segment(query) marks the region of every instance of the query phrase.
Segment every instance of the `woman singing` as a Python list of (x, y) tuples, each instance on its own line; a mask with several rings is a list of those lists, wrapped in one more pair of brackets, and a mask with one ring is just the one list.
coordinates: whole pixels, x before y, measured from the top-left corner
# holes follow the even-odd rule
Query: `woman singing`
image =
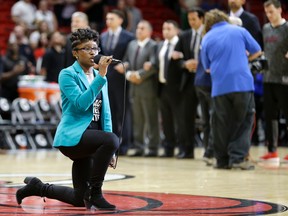
[(59, 186), (51, 184), (43, 184), (42, 181), (35, 177), (26, 177), (24, 181), (27, 185), (17, 191), (16, 196), (19, 205), (25, 197), (32, 196), (38, 196), (56, 199), (69, 204), (80, 207), (85, 205), (87, 209), (110, 210), (114, 210), (116, 207), (105, 200), (102, 194), (102, 185), (108, 166), (115, 167), (116, 163), (116, 159), (114, 155), (119, 146), (119, 138), (112, 132), (110, 108), (107, 90), (107, 82), (106, 75), (108, 66), (112, 61), (112, 56), (102, 56), (99, 62), (99, 71), (94, 69), (94, 57), (99, 53), (99, 34), (93, 30), (87, 29), (78, 29), (71, 37), (73, 55), (76, 59), (73, 65), (62, 70), (59, 75), (59, 83), (62, 101), (62, 118), (58, 126), (55, 136), (53, 146), (61, 151), (61, 153), (68, 157), (73, 161), (72, 172), (73, 188), (64, 186)]

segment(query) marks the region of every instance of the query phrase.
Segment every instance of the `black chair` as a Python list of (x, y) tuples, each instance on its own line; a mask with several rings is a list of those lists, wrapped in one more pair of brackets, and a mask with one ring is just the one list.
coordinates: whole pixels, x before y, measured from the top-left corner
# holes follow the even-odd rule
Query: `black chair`
[(53, 138), (49, 130), (50, 128), (50, 124), (47, 124), (37, 115), (34, 102), (28, 100), (24, 98), (16, 98), (12, 103), (12, 122), (18, 130), (22, 130), (27, 138), (27, 148), (35, 149), (42, 148), (51, 148), (52, 146)]
[(11, 105), (7, 99), (1, 97), (0, 100), (0, 140), (1, 140), (0, 144), (0, 148), (3, 149), (9, 149), (13, 150), (17, 149), (15, 142), (13, 140), (13, 134), (15, 134), (16, 133), (15, 128), (11, 120)]

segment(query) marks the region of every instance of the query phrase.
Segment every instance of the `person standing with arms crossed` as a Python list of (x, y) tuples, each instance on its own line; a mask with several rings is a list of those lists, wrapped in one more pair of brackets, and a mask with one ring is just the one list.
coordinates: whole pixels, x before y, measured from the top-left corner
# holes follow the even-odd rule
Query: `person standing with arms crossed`
[(62, 154), (68, 157), (73, 161), (72, 174), (73, 188), (64, 186), (59, 186), (51, 184), (43, 184), (41, 180), (35, 177), (26, 177), (24, 181), (27, 185), (17, 191), (16, 196), (19, 205), (24, 198), (31, 196), (39, 196), (54, 199), (76, 206), (80, 207), (85, 205), (87, 209), (114, 210), (116, 207), (105, 200), (102, 193), (102, 184), (107, 170), (109, 166), (116, 168), (116, 159), (114, 155), (119, 146), (119, 139), (112, 131), (111, 117), (110, 110), (107, 86), (107, 68), (112, 61), (112, 56), (102, 56), (99, 62), (99, 71), (94, 69), (94, 57), (98, 54), (99, 34), (93, 30), (87, 29), (79, 29), (71, 34), (72, 50), (73, 55), (77, 60), (71, 66), (62, 70), (59, 75), (59, 83), (62, 101), (62, 117), (57, 129), (54, 140), (53, 146), (59, 149)]

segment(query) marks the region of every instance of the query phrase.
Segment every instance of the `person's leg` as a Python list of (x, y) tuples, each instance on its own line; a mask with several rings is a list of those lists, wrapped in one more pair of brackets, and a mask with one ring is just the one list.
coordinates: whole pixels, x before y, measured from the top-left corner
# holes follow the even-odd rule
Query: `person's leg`
[(164, 135), (164, 146), (165, 152), (164, 156), (170, 157), (174, 156), (174, 150), (176, 143), (177, 137), (176, 139), (175, 120), (174, 118), (173, 107), (171, 107), (176, 105), (171, 105), (171, 102), (172, 98), (169, 94), (167, 88), (164, 86), (162, 89), (160, 97), (160, 107), (162, 127)]
[(132, 99), (132, 111), (133, 117), (132, 115), (133, 127), (133, 136), (134, 144), (136, 151), (134, 155), (132, 156), (141, 156), (143, 155), (145, 150), (144, 135), (143, 136), (144, 128), (144, 115), (143, 110), (141, 104), (141, 99), (138, 97), (140, 96), (134, 96)]
[(223, 96), (219, 96), (212, 98), (212, 107), (211, 124), (214, 147), (215, 151), (215, 155), (217, 162), (216, 168), (228, 168), (229, 164), (229, 157), (227, 147), (228, 149), (228, 142), (230, 134), (230, 116), (232, 105), (231, 107), (231, 102), (229, 96), (230, 95), (221, 95)]
[[(115, 206), (107, 202), (104, 198), (102, 192), (102, 186), (104, 179), (106, 173), (114, 153), (115, 153), (119, 146), (119, 138), (115, 134), (107, 132), (95, 130), (88, 130), (84, 133), (79, 145), (82, 146), (82, 154), (86, 155), (90, 155), (92, 159), (90, 169), (90, 177), (88, 183), (88, 190), (85, 192), (84, 199), (85, 204), (88, 209), (115, 209)], [(75, 178), (79, 178), (78, 179), (78, 186), (81, 192), (81, 189), (84, 185), (80, 174), (76, 173)], [(74, 157), (78, 157), (77, 153)], [(76, 179), (74, 181), (76, 184)]]
[(156, 97), (151, 97), (149, 98), (142, 98), (141, 103), (142, 108), (143, 110), (145, 121), (147, 132), (148, 142), (148, 146), (149, 152), (145, 155), (148, 156), (156, 156), (158, 155), (158, 151), (160, 139), (159, 132), (160, 134), (159, 127), (159, 120), (158, 113), (159, 111), (158, 106), (158, 102)]
[(231, 133), (228, 146), (229, 162), (230, 166), (244, 162), (249, 154), (249, 150), (251, 145), (251, 139), (253, 122), (254, 118), (255, 110), (254, 94), (251, 92), (247, 92), (243, 93), (232, 93), (231, 96), (233, 100), (232, 114), (231, 123)]
[(210, 120), (211, 102), (211, 89), (207, 87), (196, 87), (196, 90), (199, 101), (201, 108), (202, 117), (203, 123), (203, 135), (204, 133), (203, 139), (203, 143), (205, 150), (208, 148), (209, 142), (211, 142), (210, 129)]
[(68, 203), (75, 206), (84, 206), (83, 198), (84, 200), (85, 194), (89, 194), (89, 197), (85, 201), (89, 204), (85, 206), (91, 207), (92, 206), (96, 208), (103, 209), (115, 208), (115, 206), (110, 204), (103, 198), (101, 189), (107, 169), (113, 155), (119, 146), (119, 142), (118, 138), (115, 134), (107, 132), (95, 130), (86, 130), (83, 135), (79, 144), (72, 147), (61, 147), (59, 148), (62, 153), (74, 161), (72, 171), (73, 184), (74, 188), (49, 184), (44, 184), (37, 178), (26, 178), (25, 180), (26, 186), (18, 190), (16, 194), (17, 202), (20, 204), (24, 198), (32, 195), (56, 199)]
[(278, 135), (276, 139), (276, 133), (275, 135), (276, 130), (278, 133), (278, 129), (275, 123), (276, 120), (278, 123), (278, 115), (279, 115), (277, 103), (275, 96), (274, 88), (275, 84), (268, 83), (264, 83), (264, 107), (265, 127), (265, 139), (267, 144), (268, 150), (268, 152), (274, 152), (277, 150), (278, 142)]
[(179, 159), (184, 158), (194, 158), (194, 154), (195, 134), (195, 124), (197, 109), (198, 103), (198, 99), (196, 93), (195, 87), (191, 82), (191, 86), (188, 86), (183, 93), (183, 98), (184, 102), (180, 105), (183, 105), (181, 109), (184, 115), (184, 118), (183, 125), (180, 126), (180, 133), (185, 138), (181, 139), (185, 143), (182, 143), (181, 149), (182, 153), (178, 156)]
[[(279, 107), (284, 116), (284, 117), (286, 121), (286, 132), (288, 135), (288, 102), (287, 98), (288, 92), (288, 85), (279, 85), (278, 89), (277, 90), (277, 94), (279, 103)], [(287, 163), (288, 159), (288, 155), (287, 154), (284, 158), (284, 159)], [(287, 138), (286, 141), (287, 143)]]

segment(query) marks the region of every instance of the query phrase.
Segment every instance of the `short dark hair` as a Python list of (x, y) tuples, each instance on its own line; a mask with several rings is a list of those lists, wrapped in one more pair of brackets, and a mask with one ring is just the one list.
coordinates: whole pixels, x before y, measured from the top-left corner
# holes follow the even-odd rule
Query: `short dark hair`
[(174, 20), (169, 19), (169, 20), (164, 21), (163, 23), (168, 23), (173, 25), (174, 27), (179, 28), (179, 24)]
[(277, 8), (281, 8), (281, 2), (278, 0), (268, 0), (264, 2), (264, 7), (269, 7), (267, 6), (273, 5)]
[(72, 49), (75, 49), (79, 44), (92, 40), (99, 44), (99, 33), (93, 30), (88, 28), (83, 29), (79, 28), (81, 29), (77, 29), (77, 31), (73, 32), (71, 36), (70, 40), (72, 44)]
[(125, 16), (123, 12), (122, 11), (117, 9), (113, 9), (112, 11), (108, 12), (109, 13), (115, 14), (116, 15), (122, 19), (124, 20)]
[(202, 8), (198, 7), (194, 7), (190, 8), (187, 12), (187, 14), (196, 12), (197, 13), (199, 18), (204, 18), (205, 14), (205, 12)]

